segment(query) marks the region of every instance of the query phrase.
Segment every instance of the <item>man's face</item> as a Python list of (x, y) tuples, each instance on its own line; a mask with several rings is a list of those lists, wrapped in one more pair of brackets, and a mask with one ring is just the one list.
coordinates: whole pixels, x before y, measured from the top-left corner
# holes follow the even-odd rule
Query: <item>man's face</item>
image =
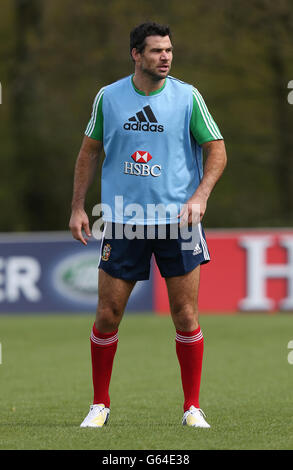
[(146, 37), (145, 42), (145, 47), (142, 53), (136, 53), (134, 59), (135, 57), (136, 66), (144, 73), (150, 76), (156, 80), (161, 80), (165, 78), (168, 74), (170, 70), (173, 56), (172, 50), (173, 50), (171, 42), (169, 36), (162, 36), (150, 36)]

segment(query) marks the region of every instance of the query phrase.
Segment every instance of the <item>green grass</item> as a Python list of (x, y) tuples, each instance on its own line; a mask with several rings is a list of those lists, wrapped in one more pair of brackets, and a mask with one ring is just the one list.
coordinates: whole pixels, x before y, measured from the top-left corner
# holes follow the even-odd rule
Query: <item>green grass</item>
[(183, 396), (175, 349), (174, 328), (169, 317), (126, 314), (119, 329), (119, 343), (111, 383), (111, 413), (109, 425), (101, 429), (82, 429), (78, 427), (87, 413), (92, 396), (89, 336), (94, 316), (84, 315), (0, 316), (0, 341), (2, 345), (2, 364), (0, 368), (0, 449), (81, 449), (134, 450), (253, 449), (293, 449), (293, 366), (288, 363), (288, 342), (293, 339), (293, 315), (240, 314), (235, 316), (210, 315), (201, 317), (201, 325), (205, 339), (205, 350), (200, 402), (212, 429), (200, 430), (181, 426)]

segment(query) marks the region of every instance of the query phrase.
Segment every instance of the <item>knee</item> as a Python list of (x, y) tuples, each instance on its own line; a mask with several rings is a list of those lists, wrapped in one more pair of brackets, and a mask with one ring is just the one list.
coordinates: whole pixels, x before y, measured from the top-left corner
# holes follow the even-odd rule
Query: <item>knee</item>
[(98, 305), (97, 311), (96, 320), (95, 324), (98, 330), (104, 333), (110, 332), (118, 328), (123, 314), (118, 307), (114, 304), (107, 305)]
[(173, 321), (175, 326), (177, 330), (184, 331), (191, 331), (198, 328), (198, 311), (196, 306), (191, 305), (187, 304), (188, 305), (181, 305), (176, 307), (178, 308), (173, 308), (172, 315)]

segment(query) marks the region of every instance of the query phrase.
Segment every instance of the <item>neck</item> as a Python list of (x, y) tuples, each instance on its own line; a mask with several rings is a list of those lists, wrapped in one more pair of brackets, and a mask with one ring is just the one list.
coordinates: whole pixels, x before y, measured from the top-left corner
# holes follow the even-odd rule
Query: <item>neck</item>
[(148, 95), (153, 92), (158, 90), (162, 87), (163, 87), (165, 80), (165, 78), (160, 79), (156, 80), (156, 79), (152, 77), (147, 75), (143, 75), (135, 71), (135, 73), (133, 77), (133, 82), (136, 88), (141, 91)]

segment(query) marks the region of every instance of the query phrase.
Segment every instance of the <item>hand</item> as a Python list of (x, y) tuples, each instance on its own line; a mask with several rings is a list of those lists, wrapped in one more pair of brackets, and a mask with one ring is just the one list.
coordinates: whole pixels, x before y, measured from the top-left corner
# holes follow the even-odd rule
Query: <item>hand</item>
[(184, 205), (178, 216), (180, 219), (179, 223), (180, 227), (189, 224), (197, 225), (202, 219), (206, 210), (207, 204), (207, 198), (198, 196), (197, 197), (195, 193)]
[(83, 209), (77, 209), (72, 211), (71, 218), (70, 217), (69, 227), (73, 236), (75, 239), (80, 241), (85, 245), (87, 245), (88, 238), (84, 238), (82, 231), (83, 229), (87, 237), (91, 237), (91, 233), (89, 227), (89, 221), (88, 217), (86, 213)]

